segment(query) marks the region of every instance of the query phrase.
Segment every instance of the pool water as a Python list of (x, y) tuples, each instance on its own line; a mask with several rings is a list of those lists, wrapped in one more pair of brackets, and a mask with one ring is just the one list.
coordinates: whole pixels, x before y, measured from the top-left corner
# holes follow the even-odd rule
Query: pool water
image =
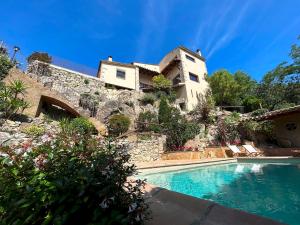
[(242, 210), (269, 218), (292, 225), (300, 225), (300, 162), (290, 163), (277, 163), (269, 164), (256, 162), (258, 163), (236, 163), (199, 167), (193, 169), (149, 174), (142, 174), (141, 176), (147, 179), (147, 182), (170, 190), (205, 199), (213, 201), (225, 206)]

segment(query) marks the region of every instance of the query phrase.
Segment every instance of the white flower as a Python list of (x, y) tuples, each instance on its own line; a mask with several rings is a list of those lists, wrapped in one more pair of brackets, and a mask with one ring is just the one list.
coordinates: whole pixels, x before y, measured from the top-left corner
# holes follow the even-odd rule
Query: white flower
[(109, 207), (107, 203), (107, 199), (105, 198), (102, 202), (101, 204), (100, 202), (100, 207), (103, 208), (108, 208)]

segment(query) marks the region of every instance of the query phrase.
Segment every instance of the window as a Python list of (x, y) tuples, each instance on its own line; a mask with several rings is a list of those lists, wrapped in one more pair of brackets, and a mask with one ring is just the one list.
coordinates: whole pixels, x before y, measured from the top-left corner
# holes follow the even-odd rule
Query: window
[(190, 80), (197, 82), (199, 82), (198, 76), (190, 72), (189, 74)]
[(118, 78), (125, 79), (125, 71), (119, 70), (117, 70), (116, 77)]
[(297, 125), (295, 123), (291, 122), (292, 123), (287, 123), (286, 125), (286, 129), (290, 131), (296, 130), (297, 129)]
[(176, 76), (172, 81), (174, 86), (175, 85), (176, 85), (180, 83), (181, 81), (179, 73), (177, 76), (176, 74)]
[(192, 57), (188, 55), (185, 55), (187, 59), (193, 62), (195, 62), (195, 59)]

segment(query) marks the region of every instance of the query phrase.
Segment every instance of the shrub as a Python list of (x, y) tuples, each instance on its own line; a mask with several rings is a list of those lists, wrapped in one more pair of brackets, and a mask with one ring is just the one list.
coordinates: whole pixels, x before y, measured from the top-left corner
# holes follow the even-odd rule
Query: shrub
[(129, 128), (130, 123), (130, 119), (126, 116), (122, 114), (118, 114), (111, 116), (109, 119), (108, 125), (109, 133), (112, 135), (117, 136), (126, 132)]
[(153, 105), (156, 99), (154, 95), (152, 94), (146, 94), (142, 97), (143, 98), (139, 100), (145, 105), (149, 104)]
[(86, 135), (86, 136), (97, 133), (97, 131), (94, 125), (87, 119), (82, 117), (78, 117), (71, 120), (65, 118), (60, 121), (60, 126), (62, 131), (70, 135)]
[(9, 59), (8, 56), (4, 55), (5, 54), (0, 54), (0, 81), (6, 77), (9, 71), (13, 66), (13, 65)]
[(23, 131), (25, 133), (31, 136), (34, 136), (35, 137), (43, 135), (45, 132), (45, 128), (41, 126), (35, 125), (30, 125), (32, 126), (25, 127)]
[(240, 142), (240, 134), (238, 126), (239, 126), (239, 122), (240, 116), (238, 113), (235, 112), (230, 115), (224, 118), (220, 118), (218, 121), (217, 126), (217, 131), (218, 141), (223, 145), (227, 143), (235, 143), (235, 144)]
[(267, 110), (269, 109), (260, 109), (253, 111), (251, 114), (251, 116), (255, 117), (253, 116), (259, 116), (264, 114), (269, 111)]
[(140, 113), (136, 123), (137, 123), (137, 127), (138, 131), (142, 132), (145, 131), (151, 131), (158, 132), (160, 131), (160, 127), (158, 122), (158, 118), (156, 113), (153, 113), (149, 111), (145, 111), (147, 112), (142, 112)]
[(171, 108), (170, 110), (169, 118), (170, 118), (167, 122), (162, 125), (163, 129), (163, 131), (167, 136), (167, 145), (170, 150), (178, 149), (178, 147), (183, 146), (188, 140), (193, 139), (196, 135), (200, 133), (200, 128), (197, 124), (189, 122), (181, 115), (180, 114), (179, 110), (175, 108)]
[(131, 179), (129, 182), (128, 178), (136, 174), (135, 166), (129, 163), (130, 156), (125, 149), (116, 147), (111, 144), (101, 145), (98, 139), (90, 136), (71, 136), (61, 132), (56, 139), (47, 141), (32, 151), (22, 148), (20, 153), (16, 153), (15, 149), (1, 149), (5, 154), (0, 155), (0, 218), (1, 224), (11, 225), (16, 224), (32, 225), (45, 224), (69, 225), (76, 224), (88, 224), (92, 225), (101, 224), (142, 224), (147, 217), (147, 206), (144, 201), (142, 190), (145, 181)]
[(167, 123), (169, 122), (171, 114), (171, 108), (168, 104), (165, 98), (162, 98), (159, 105), (158, 120), (160, 124)]
[(16, 81), (12, 81), (9, 85), (1, 84), (0, 87), (0, 112), (3, 112), (3, 117), (7, 119), (9, 119), (15, 115), (16, 114), (20, 112), (22, 113), (25, 109), (29, 107), (29, 103), (24, 100), (24, 98), (20, 97), (25, 94), (26, 88), (23, 82), (19, 80), (14, 80)]
[(167, 91), (171, 89), (171, 81), (169, 79), (165, 78), (165, 76), (161, 74), (160, 75), (154, 76), (152, 79), (154, 88), (157, 90), (162, 90)]
[(84, 82), (87, 86), (89, 84), (89, 80), (87, 79), (85, 79)]
[(212, 96), (210, 91), (208, 91), (205, 95), (205, 96), (202, 95), (198, 96), (198, 103), (193, 111), (190, 112), (190, 114), (195, 122), (201, 122), (205, 124), (205, 127), (213, 121), (210, 115), (211, 111), (214, 109), (215, 103)]
[(48, 53), (39, 52), (35, 52), (33, 53), (27, 58), (27, 62), (30, 63), (36, 60), (47, 63), (51, 63), (52, 61), (52, 57), (48, 55)]

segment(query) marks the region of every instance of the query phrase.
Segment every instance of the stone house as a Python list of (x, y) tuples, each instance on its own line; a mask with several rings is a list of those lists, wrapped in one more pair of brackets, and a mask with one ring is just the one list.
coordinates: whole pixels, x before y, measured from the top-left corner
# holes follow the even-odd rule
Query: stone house
[(274, 134), (276, 139), (279, 146), (284, 147), (294, 147), (299, 148), (300, 146), (300, 105), (288, 108), (272, 111), (260, 116), (253, 118), (258, 121), (268, 120), (272, 120), (274, 123)]
[(177, 102), (182, 110), (192, 110), (198, 103), (200, 95), (204, 95), (210, 86), (206, 80), (207, 70), (205, 60), (201, 55), (200, 51), (194, 52), (182, 46), (179, 46), (171, 51), (166, 55), (162, 59), (158, 64), (147, 64), (135, 62), (131, 63), (122, 63), (113, 61), (111, 56), (106, 60), (101, 60), (98, 69), (97, 77), (107, 85), (139, 91), (146, 91), (152, 88), (152, 77), (162, 73), (167, 79), (172, 80), (172, 84), (177, 96)]

